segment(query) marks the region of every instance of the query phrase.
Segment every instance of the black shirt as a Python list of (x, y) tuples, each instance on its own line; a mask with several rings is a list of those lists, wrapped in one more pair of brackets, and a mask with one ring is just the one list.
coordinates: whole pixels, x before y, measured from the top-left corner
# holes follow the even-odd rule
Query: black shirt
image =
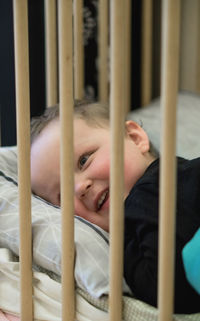
[[(157, 306), (158, 248), (158, 219), (159, 185), (159, 160), (155, 160), (147, 169), (144, 174), (133, 187), (125, 202), (125, 238), (124, 261), (124, 275), (127, 283), (136, 297), (141, 300), (154, 306)], [(175, 313), (191, 313), (200, 312), (200, 297), (186, 279), (182, 259), (182, 250), (185, 244), (191, 239), (195, 232), (200, 226), (200, 158), (189, 161), (182, 158), (177, 158), (177, 194), (176, 217), (176, 240), (175, 263), (175, 284), (174, 305)]]

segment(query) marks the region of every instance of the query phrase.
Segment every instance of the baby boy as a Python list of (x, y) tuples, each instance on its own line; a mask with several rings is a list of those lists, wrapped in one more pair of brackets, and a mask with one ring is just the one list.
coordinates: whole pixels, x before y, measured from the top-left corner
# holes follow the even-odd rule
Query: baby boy
[[(125, 122), (124, 139), (124, 199), (125, 219), (124, 242), (124, 276), (135, 297), (157, 307), (158, 221), (159, 187), (159, 160), (151, 150), (151, 145), (146, 132), (136, 122), (129, 120)], [(109, 108), (99, 103), (90, 104), (84, 103), (74, 107), (74, 171), (75, 189), (74, 193), (75, 213), (80, 216), (108, 231), (109, 231), (109, 209), (110, 146)], [(191, 161), (181, 158), (177, 158), (177, 183), (176, 240), (175, 263), (175, 288), (174, 305), (176, 313), (191, 313), (200, 311), (200, 297), (191, 286), (186, 278), (181, 255), (183, 247), (191, 238), (200, 225), (200, 204), (199, 200), (200, 182), (200, 158)], [(59, 165), (60, 143), (59, 116), (58, 105), (45, 111), (42, 118), (32, 120), (31, 174), (32, 188), (34, 193), (54, 204), (60, 205), (60, 169)]]

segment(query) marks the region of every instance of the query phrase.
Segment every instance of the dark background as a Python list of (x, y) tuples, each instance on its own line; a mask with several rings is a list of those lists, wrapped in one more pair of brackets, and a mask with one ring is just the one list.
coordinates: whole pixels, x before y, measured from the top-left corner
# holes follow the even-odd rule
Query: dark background
[[(0, 40), (1, 44), (0, 57), (0, 105), (1, 127), (1, 146), (10, 146), (16, 144), (16, 134), (15, 89), (14, 66), (14, 51), (13, 28), (13, 17), (12, 0), (0, 0)], [(31, 117), (42, 113), (46, 105), (45, 98), (45, 68), (44, 27), (44, 5), (43, 0), (28, 0), (29, 12), (29, 47), (30, 77), (30, 95)], [(140, 58), (141, 54), (140, 50), (141, 28), (141, 0), (132, 0), (132, 33), (131, 38), (132, 42), (131, 71), (131, 110), (140, 106)], [(97, 83), (97, 74), (95, 61), (97, 54), (96, 34), (97, 26), (92, 35), (85, 46), (85, 67), (87, 71), (85, 78), (85, 87), (93, 87), (93, 98), (98, 98)], [(97, 11), (96, 13), (95, 1), (85, 0), (84, 5), (91, 13), (94, 19), (96, 19)]]

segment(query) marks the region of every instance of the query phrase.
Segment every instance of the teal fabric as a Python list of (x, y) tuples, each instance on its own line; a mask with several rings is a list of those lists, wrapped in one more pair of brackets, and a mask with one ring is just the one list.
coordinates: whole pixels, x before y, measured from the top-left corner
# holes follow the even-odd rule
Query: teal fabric
[(183, 249), (182, 253), (183, 261), (187, 279), (192, 286), (197, 292), (199, 295), (200, 293), (200, 228), (199, 228), (191, 240), (187, 243)]

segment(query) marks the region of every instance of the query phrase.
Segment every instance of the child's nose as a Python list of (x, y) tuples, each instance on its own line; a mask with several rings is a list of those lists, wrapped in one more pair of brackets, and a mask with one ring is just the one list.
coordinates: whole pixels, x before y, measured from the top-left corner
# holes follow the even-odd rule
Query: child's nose
[(88, 179), (87, 180), (81, 181), (79, 181), (75, 182), (75, 194), (78, 198), (82, 198), (87, 194), (90, 189), (91, 185), (92, 187), (92, 181)]

